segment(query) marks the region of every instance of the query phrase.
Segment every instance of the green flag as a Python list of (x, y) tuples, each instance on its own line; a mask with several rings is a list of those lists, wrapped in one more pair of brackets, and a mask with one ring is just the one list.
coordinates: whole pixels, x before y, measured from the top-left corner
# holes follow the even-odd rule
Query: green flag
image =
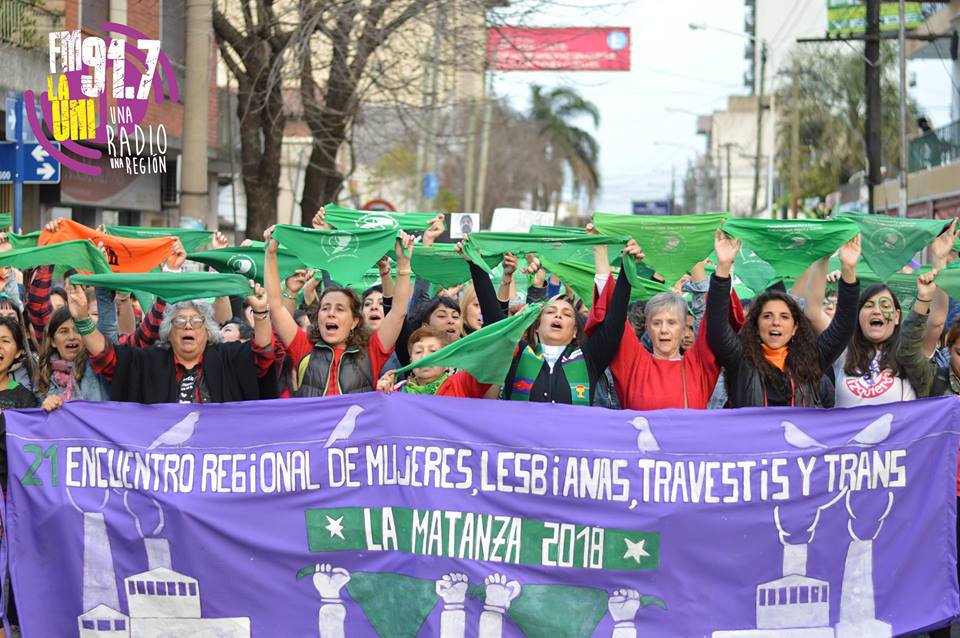
[(38, 230), (25, 234), (8, 233), (6, 236), (7, 240), (11, 245), (14, 250), (39, 246), (38, 245), (39, 237), (42, 231)]
[(674, 283), (710, 254), (714, 245), (714, 233), (726, 216), (725, 214), (672, 215), (661, 216), (624, 215), (594, 213), (593, 221), (599, 231), (609, 234), (627, 235), (635, 239), (645, 253), (644, 262), (661, 275), (669, 285)]
[(524, 584), (520, 595), (511, 605), (508, 613), (512, 621), (526, 638), (587, 638), (593, 635), (598, 624), (607, 612), (609, 594), (600, 589), (569, 585), (548, 585)]
[(529, 232), (532, 235), (547, 237), (574, 237), (587, 235), (586, 228), (563, 226), (553, 226), (531, 225)]
[(414, 368), (437, 366), (452, 367), (467, 371), (481, 383), (497, 385), (502, 384), (509, 370), (518, 343), (527, 329), (538, 317), (543, 306), (542, 302), (527, 307), (520, 313), (484, 327), (459, 340), (448, 345), (438, 351), (400, 369), (397, 373), (409, 371)]
[[(263, 284), (263, 269), (264, 249), (261, 241), (260, 246), (236, 247), (230, 247), (188, 254), (188, 259), (208, 265), (221, 273), (236, 273), (247, 279), (252, 279), (258, 283)], [(281, 283), (296, 271), (305, 268), (304, 264), (288, 250), (281, 248), (278, 251), (278, 261)]]
[(618, 253), (628, 238), (623, 236), (601, 235), (539, 236), (526, 233), (494, 232), (476, 232), (469, 235), (463, 246), (464, 253), (475, 263), (486, 269), (481, 257), (495, 257), (499, 260), (503, 254), (510, 252), (521, 258), (528, 253), (534, 253), (543, 258), (556, 262), (571, 260), (583, 261), (588, 260), (592, 261), (593, 247), (600, 245), (615, 246)]
[(161, 227), (145, 227), (109, 225), (104, 227), (108, 234), (125, 238), (146, 239), (159, 237), (174, 236), (179, 238), (185, 250), (189, 253), (197, 250), (209, 244), (214, 231), (192, 229)]
[(437, 603), (436, 585), (434, 580), (420, 579), (399, 574), (354, 572), (346, 586), (351, 599), (359, 606), (379, 637), (386, 638), (414, 638)]
[[(562, 283), (570, 287), (586, 306), (592, 306), (593, 293), (595, 284), (595, 270), (594, 265), (576, 261), (554, 262), (543, 260), (542, 264), (546, 270), (560, 278)], [(635, 270), (628, 269), (627, 275), (632, 287), (630, 299), (634, 301), (644, 301), (661, 292), (670, 292), (670, 287), (639, 275)]]
[(73, 240), (39, 247), (25, 248), (0, 253), (0, 266), (9, 266), (23, 269), (47, 265), (55, 265), (61, 268), (73, 268), (81, 272), (110, 273), (111, 270), (105, 258), (89, 240)]
[(759, 257), (775, 268), (778, 275), (784, 278), (795, 278), (800, 276), (811, 263), (824, 256), (831, 254), (860, 231), (857, 225), (848, 219), (826, 220), (774, 220), (743, 218), (730, 218), (723, 224), (723, 230), (733, 237), (740, 239)]
[(326, 222), (338, 230), (399, 228), (409, 233), (422, 232), (428, 229), (431, 221), (436, 215), (431, 213), (410, 212), (364, 211), (345, 208), (334, 204), (326, 204), (324, 208)]
[[(468, 262), (457, 252), (455, 244), (443, 243), (430, 246), (416, 246), (411, 259), (411, 267), (417, 277), (446, 288), (462, 284), (471, 278)], [(483, 260), (487, 270), (496, 266), (497, 257), (485, 257)]]
[(71, 278), (72, 283), (121, 291), (145, 292), (171, 303), (211, 297), (228, 296), (236, 296), (245, 297), (254, 293), (248, 280), (240, 275), (203, 272), (151, 272), (149, 273), (78, 275)]
[(355, 229), (350, 231), (334, 230), (317, 230), (289, 225), (277, 225), (274, 230), (274, 237), (294, 255), (309, 267), (321, 269), (327, 271), (332, 279), (338, 283), (359, 281), (368, 269), (387, 253), (393, 252), (397, 232), (397, 228)]
[(849, 219), (859, 227), (862, 237), (863, 259), (873, 270), (882, 279), (897, 272), (900, 268), (909, 262), (916, 253), (922, 249), (944, 229), (950, 220), (902, 218), (879, 214), (875, 215), (849, 212), (840, 214), (840, 218)]

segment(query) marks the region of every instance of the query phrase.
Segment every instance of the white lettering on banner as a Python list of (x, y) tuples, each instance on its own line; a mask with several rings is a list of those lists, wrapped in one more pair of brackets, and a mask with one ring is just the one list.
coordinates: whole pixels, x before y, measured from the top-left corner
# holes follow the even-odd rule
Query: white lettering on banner
[[(457, 446), (379, 443), (347, 447), (330, 447), (323, 451), (305, 449), (215, 453), (143, 452), (100, 446), (70, 446), (65, 448), (65, 484), (69, 487), (140, 490), (145, 492), (184, 493), (196, 490), (205, 493), (279, 493), (367, 487), (400, 487), (523, 495), (595, 501), (629, 502), (631, 509), (640, 503), (733, 504), (743, 502), (784, 501), (813, 494), (904, 488), (907, 483), (906, 449), (839, 452), (793, 457), (761, 457), (743, 460), (663, 460), (642, 455), (637, 459), (602, 456), (564, 456), (513, 450), (472, 450)], [(438, 538), (434, 520), (414, 520), (417, 536), (431, 547), (451, 545), (449, 539)]]

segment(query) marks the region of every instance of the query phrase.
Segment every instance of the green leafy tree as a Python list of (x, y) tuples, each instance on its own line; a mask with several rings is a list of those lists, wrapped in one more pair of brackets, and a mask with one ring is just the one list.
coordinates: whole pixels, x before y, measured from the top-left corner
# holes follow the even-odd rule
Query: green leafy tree
[[(783, 178), (785, 190), (789, 190), (791, 163), (791, 124), (795, 110), (799, 110), (800, 198), (822, 197), (834, 191), (856, 174), (866, 170), (864, 128), (865, 116), (864, 58), (860, 49), (852, 49), (833, 44), (810, 49), (795, 49), (793, 58), (786, 63), (783, 73), (790, 74), (794, 58), (799, 72), (799, 100), (794, 104), (790, 79), (782, 83), (775, 96), (778, 109), (777, 154), (778, 172)], [(896, 49), (885, 44), (881, 51), (882, 162), (888, 176), (895, 175), (899, 168), (899, 99)], [(915, 133), (918, 108), (914, 100), (907, 100), (908, 136)]]
[[(538, 128), (542, 145), (538, 151), (561, 172), (565, 165), (570, 171), (574, 196), (579, 196), (584, 193), (591, 199), (600, 188), (599, 159), (599, 144), (589, 132), (577, 126), (574, 122), (585, 117), (592, 121), (594, 127), (599, 126), (600, 114), (596, 105), (584, 98), (575, 90), (569, 87), (559, 87), (547, 90), (538, 85), (531, 85), (531, 105), (527, 118)], [(539, 181), (532, 187), (533, 208), (548, 209), (559, 203), (560, 193), (551, 185)]]

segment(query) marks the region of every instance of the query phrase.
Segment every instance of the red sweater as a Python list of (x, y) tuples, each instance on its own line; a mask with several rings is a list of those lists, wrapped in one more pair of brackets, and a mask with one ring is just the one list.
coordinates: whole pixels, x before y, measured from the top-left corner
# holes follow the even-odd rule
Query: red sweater
[[(657, 359), (643, 346), (629, 323), (623, 333), (619, 349), (610, 367), (613, 375), (616, 392), (623, 408), (635, 410), (653, 410), (667, 408), (683, 408), (706, 409), (719, 377), (720, 369), (706, 339), (706, 323), (702, 322), (693, 346), (678, 360)], [(588, 335), (604, 318), (612, 296), (613, 282), (612, 276), (606, 284), (602, 295), (595, 294), (587, 328)], [(738, 298), (733, 294), (731, 308), (731, 322), (738, 331), (743, 322), (743, 311)]]

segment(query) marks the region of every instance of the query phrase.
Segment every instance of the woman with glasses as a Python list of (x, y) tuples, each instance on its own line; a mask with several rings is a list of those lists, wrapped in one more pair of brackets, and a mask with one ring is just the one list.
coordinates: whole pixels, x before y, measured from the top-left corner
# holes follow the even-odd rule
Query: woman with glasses
[[(827, 376), (833, 376), (835, 396), (834, 407), (853, 407), (865, 405), (876, 405), (916, 399), (917, 393), (910, 377), (896, 357), (904, 318), (900, 301), (895, 293), (884, 283), (875, 283), (861, 293), (858, 303), (858, 321), (853, 335), (846, 348), (834, 363)], [(919, 347), (925, 358), (929, 359), (934, 353), (946, 321), (949, 299), (945, 292), (933, 285), (928, 296), (919, 296), (917, 301), (926, 304), (929, 309)], [(827, 311), (826, 300), (823, 296), (827, 267), (825, 258), (813, 265), (808, 273), (805, 313), (819, 333), (830, 322), (833, 313)], [(946, 267), (946, 260), (957, 239), (956, 221), (930, 243), (930, 252), (934, 269)]]
[(167, 306), (160, 326), (158, 347), (150, 348), (115, 345), (105, 338), (90, 318), (86, 294), (82, 287), (67, 284), (69, 307), (75, 329), (80, 335), (93, 369), (111, 383), (110, 400), (146, 403), (214, 403), (276, 398), (276, 376), (270, 373), (274, 359), (272, 351), (272, 332), (266, 294), (259, 285), (254, 285), (254, 294), (245, 298), (254, 316), (254, 338), (252, 342), (223, 343), (211, 304), (189, 300)]

